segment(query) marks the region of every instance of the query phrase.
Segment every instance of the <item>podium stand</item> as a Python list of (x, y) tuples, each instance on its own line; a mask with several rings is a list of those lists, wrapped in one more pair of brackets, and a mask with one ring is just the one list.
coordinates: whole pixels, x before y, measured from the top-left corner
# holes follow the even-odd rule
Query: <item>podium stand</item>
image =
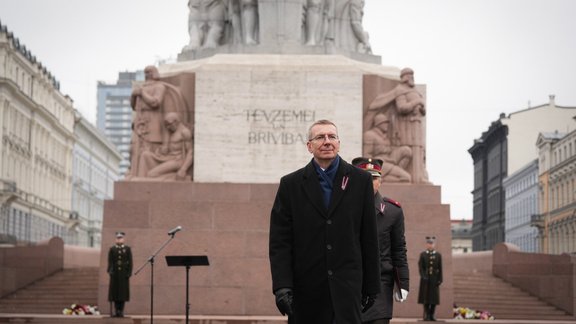
[(209, 264), (208, 257), (204, 255), (205, 256), (166, 256), (166, 261), (168, 266), (182, 266), (186, 267), (186, 315), (185, 324), (189, 324), (189, 311), (190, 307), (189, 298), (189, 271), (191, 266), (208, 266)]

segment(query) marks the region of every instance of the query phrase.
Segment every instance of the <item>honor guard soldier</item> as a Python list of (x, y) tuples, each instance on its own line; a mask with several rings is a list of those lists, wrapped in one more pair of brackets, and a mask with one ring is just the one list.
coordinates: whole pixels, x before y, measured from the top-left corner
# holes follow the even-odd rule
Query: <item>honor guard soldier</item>
[(394, 200), (381, 196), (379, 190), (381, 183), (381, 176), (383, 160), (360, 157), (352, 160), (352, 164), (359, 168), (369, 172), (372, 176), (373, 183), (375, 208), (377, 223), (377, 229), (379, 245), (381, 274), (380, 283), (381, 293), (377, 298), (373, 307), (362, 314), (362, 322), (366, 324), (388, 324), (393, 316), (393, 297), (398, 303), (406, 300), (409, 288), (409, 270), (407, 260), (407, 253), (405, 237), (404, 215), (400, 203)]
[(423, 305), (424, 309), (424, 313), (423, 317), (424, 321), (436, 321), (435, 314), (434, 316), (436, 306), (440, 302), (439, 289), (443, 281), (442, 268), (442, 258), (440, 253), (435, 250), (435, 242), (436, 238), (433, 236), (429, 236), (425, 238), (427, 249), (420, 254), (418, 265), (419, 265), (420, 283), (418, 299), (418, 303)]
[(116, 244), (110, 248), (108, 255), (108, 266), (107, 271), (110, 277), (108, 300), (114, 303), (114, 312), (111, 317), (124, 317), (124, 303), (130, 299), (129, 279), (132, 274), (132, 253), (130, 247), (124, 244), (125, 232), (116, 232)]

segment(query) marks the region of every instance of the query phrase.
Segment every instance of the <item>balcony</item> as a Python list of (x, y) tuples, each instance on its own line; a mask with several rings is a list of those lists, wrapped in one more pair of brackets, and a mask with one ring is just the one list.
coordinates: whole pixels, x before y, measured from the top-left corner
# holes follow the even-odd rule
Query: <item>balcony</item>
[(544, 227), (544, 216), (540, 214), (533, 214), (532, 216), (531, 214), (530, 224), (531, 226), (536, 227), (539, 229), (543, 229)]

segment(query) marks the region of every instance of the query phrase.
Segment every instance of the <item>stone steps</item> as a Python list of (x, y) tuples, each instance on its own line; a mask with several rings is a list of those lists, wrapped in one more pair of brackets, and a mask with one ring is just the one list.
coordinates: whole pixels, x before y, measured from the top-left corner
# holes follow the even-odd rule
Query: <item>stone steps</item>
[[(96, 305), (98, 292), (98, 268), (93, 268), (64, 270), (29, 286), (7, 297), (0, 300), (0, 314), (31, 314), (14, 316), (13, 320), (19, 320), (31, 323), (74, 323), (80, 321), (85, 324), (92, 323), (131, 323), (139, 317), (138, 324), (147, 322), (147, 317), (143, 316), (121, 319), (112, 319), (105, 316), (94, 317), (90, 316), (83, 316), (76, 319), (72, 316), (65, 317), (59, 316), (64, 308), (74, 303)], [(479, 310), (486, 310), (492, 313), (498, 320), (502, 320), (508, 323), (541, 323), (541, 321), (552, 321), (559, 323), (563, 321), (574, 322), (573, 317), (554, 307), (488, 273), (454, 273), (454, 300), (456, 305)], [(285, 318), (280, 317), (262, 318), (244, 316), (234, 320), (230, 319), (230, 323), (242, 323), (244, 319), (247, 323), (269, 324), (276, 324), (285, 323)], [(174, 320), (178, 322), (179, 316), (158, 316), (153, 322), (158, 323), (173, 323)], [(214, 316), (209, 320), (190, 321), (194, 323), (229, 323), (225, 320), (216, 320), (218, 316)], [(51, 315), (39, 315), (35, 317), (33, 314), (53, 314)], [(0, 317), (0, 322), (4, 322)]]
[(98, 268), (80, 268), (78, 269), (65, 269), (15, 292), (7, 297), (0, 299), (0, 313), (46, 314), (61, 314), (63, 309), (72, 305), (70, 304), (97, 305), (98, 287), (98, 278), (99, 272)]
[(524, 291), (494, 276), (489, 272), (485, 272), (463, 273), (455, 272), (453, 277), (454, 289), (454, 302), (457, 306), (466, 307), (477, 310), (483, 310), (488, 311), (498, 319), (553, 320), (562, 320), (573, 321), (573, 317), (561, 310), (544, 302)]

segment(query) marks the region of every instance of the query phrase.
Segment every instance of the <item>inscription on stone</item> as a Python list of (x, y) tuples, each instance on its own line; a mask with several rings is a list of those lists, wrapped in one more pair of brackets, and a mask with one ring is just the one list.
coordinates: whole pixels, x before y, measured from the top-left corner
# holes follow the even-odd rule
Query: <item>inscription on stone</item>
[(334, 66), (324, 67), (289, 69), (283, 65), (247, 67), (241, 65), (222, 69), (207, 69), (196, 73), (196, 86), (194, 149), (194, 179), (199, 182), (274, 183), (283, 175), (305, 165), (312, 158), (306, 147), (308, 127), (315, 121), (321, 119), (332, 119), (339, 127), (339, 134), (343, 140), (343, 157), (348, 160), (361, 153), (362, 119), (361, 94), (362, 88), (361, 74), (355, 71), (337, 70)]
[(256, 109), (252, 110), (246, 110), (246, 120), (249, 124), (251, 129), (258, 129), (249, 131), (247, 143), (251, 145), (264, 144), (285, 145), (302, 144), (306, 144), (307, 138), (307, 134), (299, 132), (294, 132), (286, 131), (289, 129), (306, 127), (314, 122), (316, 114), (314, 110), (273, 109), (268, 111), (263, 109)]

